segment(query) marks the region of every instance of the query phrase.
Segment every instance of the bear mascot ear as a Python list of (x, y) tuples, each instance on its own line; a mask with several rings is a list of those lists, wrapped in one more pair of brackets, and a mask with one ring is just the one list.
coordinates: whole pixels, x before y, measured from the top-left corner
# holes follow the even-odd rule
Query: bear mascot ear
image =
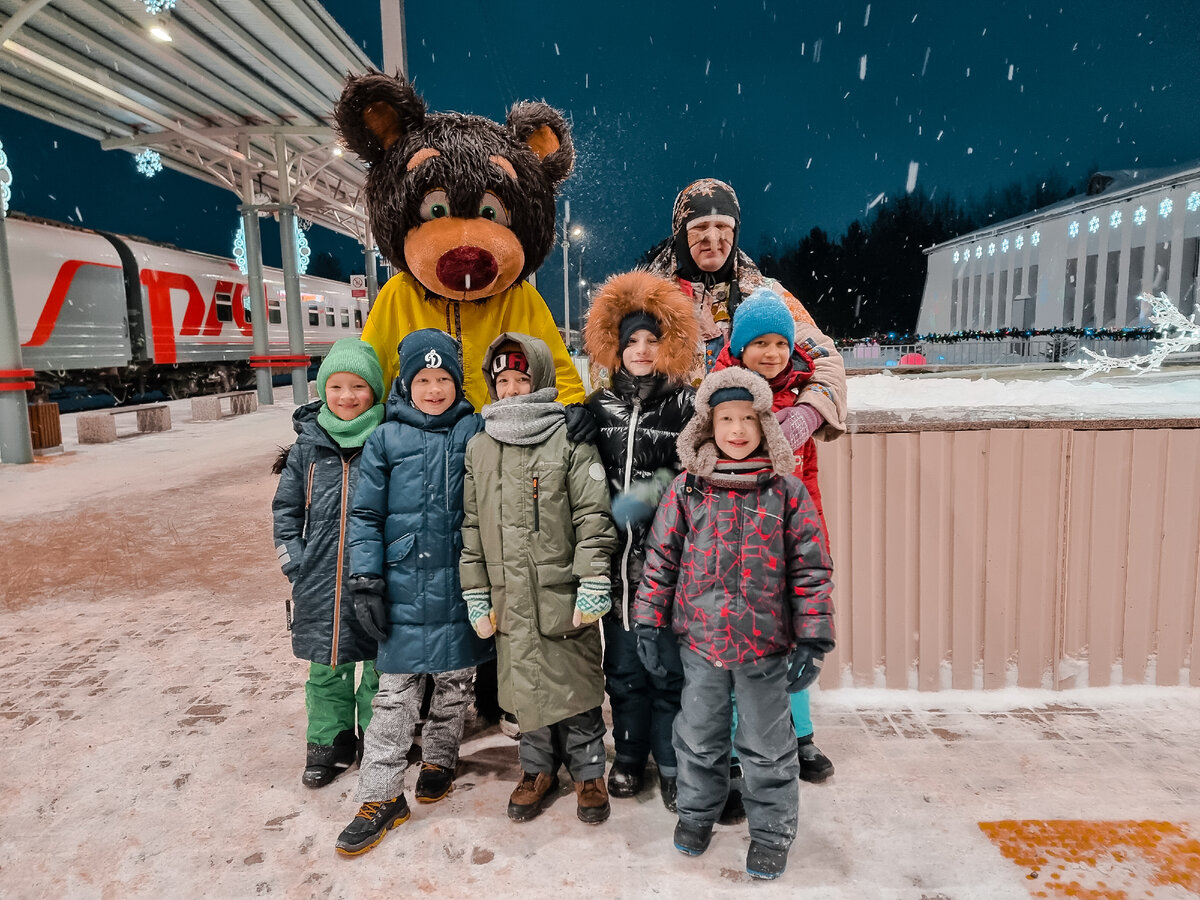
[(543, 102), (519, 102), (511, 108), (507, 117), (507, 126), (517, 139), (527, 144), (540, 159), (543, 171), (553, 184), (557, 185), (566, 179), (573, 169), (575, 154), (569, 126), (560, 112)]
[(348, 148), (370, 165), (375, 166), (391, 147), (423, 124), (426, 112), (426, 105), (409, 83), (402, 78), (388, 76), (378, 72), (350, 76), (334, 111), (337, 126)]

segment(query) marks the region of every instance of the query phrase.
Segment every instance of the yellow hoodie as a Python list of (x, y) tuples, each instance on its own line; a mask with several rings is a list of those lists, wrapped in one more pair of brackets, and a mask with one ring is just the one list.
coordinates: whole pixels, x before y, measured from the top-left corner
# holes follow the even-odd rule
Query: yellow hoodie
[(382, 365), (386, 392), (398, 373), (398, 347), (401, 340), (412, 331), (424, 328), (442, 329), (460, 341), (462, 346), (465, 397), (478, 410), (490, 401), (482, 372), (483, 359), (490, 344), (502, 332), (518, 332), (542, 339), (550, 349), (554, 358), (559, 400), (565, 404), (583, 402), (585, 394), (581, 380), (546, 304), (536, 289), (523, 280), (497, 295), (479, 301), (460, 301), (427, 294), (426, 289), (408, 273), (400, 273), (391, 278), (380, 291), (362, 332), (362, 339), (374, 346)]

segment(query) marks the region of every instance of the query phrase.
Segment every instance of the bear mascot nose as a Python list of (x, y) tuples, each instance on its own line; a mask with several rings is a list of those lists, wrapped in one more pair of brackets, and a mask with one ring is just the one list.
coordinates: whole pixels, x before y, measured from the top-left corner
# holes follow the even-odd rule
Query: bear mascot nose
[(461, 246), (442, 254), (436, 266), (436, 275), (441, 283), (455, 291), (479, 290), (485, 287), (495, 279), (498, 273), (498, 263), (494, 255), (483, 248), (472, 246)]

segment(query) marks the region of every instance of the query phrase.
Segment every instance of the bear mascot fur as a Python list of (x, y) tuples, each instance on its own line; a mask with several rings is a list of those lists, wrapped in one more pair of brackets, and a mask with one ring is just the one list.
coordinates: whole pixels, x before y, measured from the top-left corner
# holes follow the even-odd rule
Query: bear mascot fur
[(545, 341), (554, 355), (560, 402), (571, 404), (584, 400), (584, 388), (545, 302), (525, 279), (543, 263), (555, 239), (555, 189), (573, 170), (574, 150), (568, 125), (560, 112), (541, 102), (519, 102), (510, 109), (504, 126), (478, 116), (455, 113), (431, 113), (408, 81), (376, 72), (349, 78), (334, 113), (345, 144), (369, 166), (365, 194), (374, 234), (382, 252), (400, 272), (381, 288), (361, 335), (376, 348), (388, 386), (398, 373), (398, 345), (406, 334), (421, 328), (441, 328), (461, 343), (465, 398), (478, 409), (489, 401), (481, 369), (488, 345), (502, 332), (522, 332)]

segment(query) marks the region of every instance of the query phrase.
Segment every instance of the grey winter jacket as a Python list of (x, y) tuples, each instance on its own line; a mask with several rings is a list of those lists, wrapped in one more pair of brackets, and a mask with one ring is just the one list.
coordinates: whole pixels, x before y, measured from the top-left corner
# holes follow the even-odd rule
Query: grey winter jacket
[(387, 673), (438, 673), (475, 666), (495, 656), (493, 641), (479, 639), (469, 623), (459, 584), (458, 565), (462, 542), (464, 456), (467, 443), (483, 426), (470, 403), (461, 398), (447, 411), (435, 417), (418, 411), (401, 392), (401, 380), (396, 378), (386, 405), (386, 418), (365, 444), (350, 522), (348, 547), (352, 574), (380, 575), (386, 582), (390, 627), (387, 640), (379, 645), (376, 670)]
[(293, 415), (293, 426), (299, 437), (289, 451), (272, 506), (274, 541), (282, 570), (292, 584), (292, 615), (290, 623), (293, 651), (298, 658), (333, 666), (376, 658), (376, 642), (363, 632), (354, 613), (347, 585), (351, 573), (345, 555), (346, 528), (359, 467), (359, 449), (342, 450), (316, 421), (322, 402), (318, 400), (298, 408)]

